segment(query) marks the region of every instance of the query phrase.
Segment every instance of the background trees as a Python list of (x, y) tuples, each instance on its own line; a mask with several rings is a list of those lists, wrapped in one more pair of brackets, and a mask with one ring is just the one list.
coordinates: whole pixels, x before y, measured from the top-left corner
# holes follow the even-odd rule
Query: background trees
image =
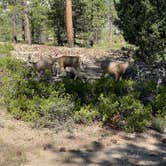
[[(0, 7), (2, 12), (0, 13), (1, 23), (4, 19), (9, 21), (2, 25), (3, 31), (0, 32), (0, 41), (3, 38), (7, 38), (4, 40), (11, 40), (17, 37), (18, 42), (37, 43), (50, 43), (58, 45), (67, 45), (66, 16), (66, 0), (9, 0), (11, 1), (4, 0), (0, 0)], [(109, 21), (108, 17), (112, 11), (113, 5), (112, 0), (72, 0), (72, 10), (73, 28), (74, 44), (81, 46), (88, 46), (89, 44), (88, 39), (93, 36), (94, 43), (98, 43), (101, 38), (101, 33), (105, 28)], [(5, 32), (5, 26), (7, 26), (9, 31), (8, 38)], [(13, 34), (13, 36), (10, 35)]]
[(115, 3), (116, 9), (118, 14), (118, 18), (116, 22), (119, 28), (119, 29), (123, 31), (124, 38), (130, 43), (135, 45), (139, 47), (141, 51), (141, 55), (149, 57), (155, 57), (152, 55), (160, 54), (163, 52), (166, 46), (166, 4), (164, 0), (141, 0), (137, 1), (125, 0), (121, 0), (117, 3)]

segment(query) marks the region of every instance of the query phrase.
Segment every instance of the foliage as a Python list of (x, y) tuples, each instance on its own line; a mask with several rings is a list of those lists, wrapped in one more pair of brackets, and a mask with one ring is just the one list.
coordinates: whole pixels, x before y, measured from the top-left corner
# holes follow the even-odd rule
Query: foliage
[(164, 133), (166, 126), (166, 120), (159, 116), (157, 117), (153, 117), (152, 120), (152, 128), (158, 131), (159, 132)]
[(0, 44), (0, 54), (10, 55), (10, 53), (14, 48), (13, 47), (10, 43), (6, 43), (4, 44)]
[(81, 108), (80, 110), (75, 112), (74, 114), (74, 118), (76, 122), (83, 123), (87, 124), (92, 122), (96, 119), (99, 114), (92, 106), (89, 105), (85, 106), (81, 107)]
[(118, 26), (123, 32), (124, 37), (128, 42), (137, 46), (139, 46), (141, 53), (142, 56), (148, 56), (144, 59), (153, 58), (155, 54), (159, 53), (160, 54), (164, 51), (165, 47), (165, 40), (166, 18), (166, 9), (165, 11), (166, 5), (165, 0), (156, 1), (152, 0), (142, 0), (138, 1), (124, 0), (126, 1), (121, 0), (115, 3), (115, 4), (118, 16), (116, 23)]
[(124, 96), (121, 98), (119, 97), (114, 94), (110, 95), (112, 96), (105, 97), (102, 95), (100, 96), (99, 101), (99, 108), (98, 106), (99, 111), (101, 114), (102, 121), (114, 127), (122, 127), (122, 123), (123, 124), (123, 128), (125, 127), (127, 131), (131, 132), (138, 131), (143, 131), (144, 128), (150, 125), (150, 113), (151, 109), (149, 108), (144, 107), (144, 105), (138, 100), (133, 97), (135, 96), (129, 95)]
[(118, 111), (119, 105), (119, 101), (118, 103), (117, 97), (116, 95), (112, 95), (108, 97), (104, 97), (102, 94), (99, 98), (99, 104), (98, 108), (101, 115), (102, 121), (105, 122), (111, 122), (114, 116), (119, 110)]
[(125, 121), (126, 119), (126, 127), (127, 131), (132, 132), (136, 131), (139, 132), (144, 130), (144, 128), (150, 126), (150, 115), (151, 109), (150, 107), (146, 107), (138, 100), (133, 97), (135, 96), (129, 95), (128, 96), (124, 96), (120, 101), (120, 111), (124, 119)]
[[(158, 85), (152, 81), (143, 83), (130, 80), (115, 81), (109, 78), (102, 78), (97, 80), (92, 83), (84, 82), (80, 80), (74, 80), (67, 78), (60, 82), (51, 82), (41, 79), (37, 80), (35, 72), (30, 68), (27, 67), (25, 63), (9, 56), (5, 58), (0, 58), (0, 97), (1, 95), (0, 101), (5, 103), (9, 112), (17, 119), (22, 119), (29, 122), (33, 122), (35, 127), (52, 127), (59, 129), (65, 126), (65, 128), (71, 126), (74, 122), (89, 123), (95, 120), (101, 120), (105, 124), (116, 128), (125, 129), (130, 132), (138, 131), (138, 132), (143, 130), (151, 124), (151, 115), (154, 114), (155, 116), (165, 118), (165, 101), (166, 99), (165, 86)], [(151, 97), (151, 93), (154, 95), (153, 100), (149, 100), (145, 105), (145, 97)]]
[[(86, 45), (87, 41), (86, 41), (91, 33), (92, 32), (96, 32), (100, 34), (101, 31), (105, 24), (107, 20), (107, 16), (110, 12), (110, 6), (112, 7), (114, 5), (109, 5), (113, 2), (109, 2), (104, 0), (98, 0), (94, 1), (88, 0), (83, 1), (79, 0), (73, 0), (72, 3), (73, 24), (74, 28), (75, 43), (82, 46), (82, 45)], [(48, 18), (51, 26), (54, 30), (55, 34), (55, 38), (56, 40), (58, 45), (65, 45), (66, 43), (66, 27), (65, 4), (65, 0), (51, 0), (50, 2), (49, 0), (50, 9), (48, 13)]]
[(15, 118), (33, 122), (38, 126), (57, 127), (58, 125), (61, 126), (70, 119), (73, 112), (75, 108), (75, 105), (70, 96), (66, 93), (64, 93), (62, 86), (61, 86), (41, 80), (39, 81), (35, 80), (35, 76), (33, 71), (26, 67), (24, 63), (15, 59), (9, 58), (4, 58), (0, 60), (0, 67), (1, 89), (1, 101), (5, 103), (7, 106), (8, 111), (12, 114)]
[(155, 114), (157, 114), (161, 116), (165, 121), (166, 119), (166, 101), (165, 103), (166, 99), (166, 93), (164, 92), (162, 93), (161, 93), (157, 95), (153, 104), (154, 110), (155, 110)]

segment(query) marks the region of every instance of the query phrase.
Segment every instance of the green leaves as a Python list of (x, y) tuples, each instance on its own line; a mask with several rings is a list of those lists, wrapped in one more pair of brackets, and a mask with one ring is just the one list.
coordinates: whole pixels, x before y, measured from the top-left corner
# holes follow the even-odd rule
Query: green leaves
[(147, 56), (155, 58), (155, 55), (164, 51), (166, 42), (165, 38), (166, 28), (166, 4), (163, 0), (157, 1), (151, 0), (145, 0), (135, 1), (125, 0), (127, 1), (120, 0), (120, 2), (116, 4), (117, 13), (119, 18), (115, 21), (118, 26), (123, 32), (125, 38), (129, 43), (134, 44), (140, 48), (141, 52), (145, 56)]

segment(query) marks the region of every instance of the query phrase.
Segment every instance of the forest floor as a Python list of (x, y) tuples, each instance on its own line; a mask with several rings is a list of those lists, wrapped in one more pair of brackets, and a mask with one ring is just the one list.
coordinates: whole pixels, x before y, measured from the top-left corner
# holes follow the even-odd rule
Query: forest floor
[(16, 120), (11, 117), (6, 113), (5, 108), (1, 107), (0, 110), (0, 166), (79, 166), (117, 166), (132, 166), (141, 165), (151, 166), (166, 165), (166, 134), (161, 134), (157, 132), (152, 130), (148, 130), (143, 133), (134, 133), (130, 134), (122, 131), (118, 131), (111, 129), (106, 129), (102, 128), (97, 124), (93, 124), (89, 126), (81, 125), (76, 125), (69, 131), (65, 130), (58, 132), (52, 130), (46, 129), (34, 129), (29, 126), (24, 122)]

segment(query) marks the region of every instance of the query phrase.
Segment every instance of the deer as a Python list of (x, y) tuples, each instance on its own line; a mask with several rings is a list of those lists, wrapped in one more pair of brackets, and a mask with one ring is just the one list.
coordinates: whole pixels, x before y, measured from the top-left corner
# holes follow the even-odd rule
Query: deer
[(115, 61), (111, 62), (107, 61), (106, 63), (102, 63), (101, 66), (101, 67), (103, 71), (102, 75), (105, 75), (106, 73), (111, 74), (113, 74), (115, 78), (116, 81), (118, 81), (122, 79), (122, 75), (124, 75), (129, 66), (129, 62), (127, 60), (126, 62), (122, 61)]
[(57, 57), (55, 62), (56, 64), (57, 69), (58, 67), (57, 72), (57, 76), (58, 76), (60, 75), (62, 71), (66, 69), (66, 67), (70, 67), (74, 69), (74, 73), (75, 75), (74, 80), (77, 78), (80, 70), (80, 57), (76, 56), (60, 56), (62, 57)]
[(50, 71), (54, 72), (53, 64), (55, 63), (56, 59), (57, 58), (54, 58), (50, 56), (49, 55), (50, 59), (43, 59), (36, 62), (32, 61), (32, 60), (31, 56), (28, 56), (28, 60), (27, 63), (28, 61), (28, 66), (29, 66), (36, 70), (40, 75), (41, 73), (44, 74), (46, 70), (52, 70)]

